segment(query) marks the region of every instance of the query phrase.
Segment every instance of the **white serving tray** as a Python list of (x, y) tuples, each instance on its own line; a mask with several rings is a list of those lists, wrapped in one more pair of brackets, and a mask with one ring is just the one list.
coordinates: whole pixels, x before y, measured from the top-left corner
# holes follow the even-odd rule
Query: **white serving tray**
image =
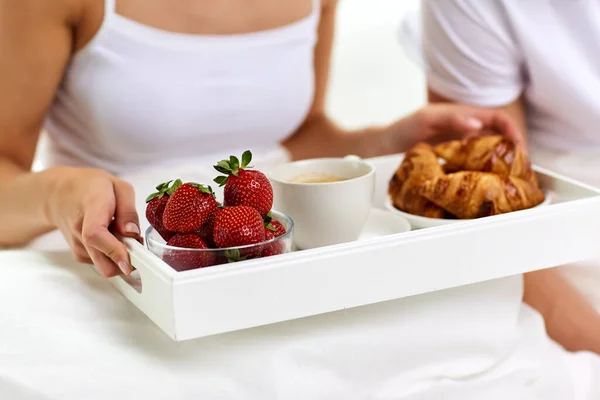
[[(553, 192), (555, 199), (552, 205), (512, 213), (332, 246), (197, 270), (176, 272), (134, 240), (127, 240), (133, 264), (139, 272), (141, 284), (117, 277), (110, 280), (116, 287), (174, 340), (180, 341), (228, 332), (441, 290), (565, 264), (591, 258), (600, 254), (598, 243), (600, 236), (600, 190), (536, 167), (542, 187)], [(402, 158), (402, 154), (368, 160), (377, 168), (376, 205), (382, 209), (389, 180)]]

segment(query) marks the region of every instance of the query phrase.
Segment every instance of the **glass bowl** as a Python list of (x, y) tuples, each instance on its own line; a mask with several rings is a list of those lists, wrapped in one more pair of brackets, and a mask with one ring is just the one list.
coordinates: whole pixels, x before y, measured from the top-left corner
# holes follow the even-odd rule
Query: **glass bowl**
[(232, 247), (228, 248), (192, 249), (168, 246), (163, 238), (151, 227), (146, 230), (145, 238), (147, 247), (153, 254), (160, 258), (177, 271), (183, 271), (214, 266), (251, 259), (266, 257), (290, 252), (292, 248), (294, 223), (291, 218), (280, 212), (272, 211), (271, 215), (273, 220), (280, 222), (286, 230), (285, 234), (271, 240), (251, 245)]

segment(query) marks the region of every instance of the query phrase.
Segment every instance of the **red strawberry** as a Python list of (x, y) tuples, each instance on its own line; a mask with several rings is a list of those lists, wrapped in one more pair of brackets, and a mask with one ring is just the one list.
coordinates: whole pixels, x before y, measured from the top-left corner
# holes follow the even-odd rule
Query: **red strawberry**
[(218, 205), (211, 188), (195, 183), (185, 183), (175, 190), (169, 199), (164, 210), (163, 221), (164, 227), (173, 232), (182, 233), (190, 233), (198, 230), (204, 224), (208, 222)]
[[(259, 243), (265, 241), (265, 229), (262, 217), (255, 208), (247, 206), (235, 206), (231, 207), (227, 207), (219, 211), (215, 221), (214, 234), (214, 240), (217, 246), (221, 248), (233, 247), (250, 245)], [(238, 259), (243, 259), (260, 255), (262, 250), (259, 245), (251, 249), (243, 249)], [(238, 254), (232, 254), (235, 258)]]
[(265, 225), (266, 231), (270, 231), (274, 236), (275, 237), (279, 237), (283, 235), (287, 232), (285, 228), (280, 222), (276, 220), (272, 220), (270, 215), (269, 213), (265, 219)]
[[(199, 268), (207, 267), (215, 264), (215, 257), (213, 251), (195, 251), (175, 250), (167, 249), (163, 258), (165, 262), (178, 271), (182, 271)], [(184, 249), (209, 249), (209, 246), (196, 234), (177, 234), (170, 239), (167, 243), (168, 246), (176, 247)]]
[[(265, 240), (268, 241), (284, 235), (286, 231), (285, 227), (278, 221), (272, 219), (270, 213), (264, 218), (265, 230)], [(264, 257), (281, 254), (285, 253), (285, 243), (282, 239), (281, 240), (266, 244), (263, 248), (262, 257)]]
[[(261, 256), (265, 257), (282, 254), (285, 252), (285, 241), (279, 240), (274, 242), (270, 243), (264, 245), (263, 250)], [(276, 238), (274, 232), (268, 229), (265, 229), (265, 240), (268, 241)]]
[(146, 200), (147, 205), (146, 208), (146, 217), (151, 226), (158, 232), (165, 241), (167, 241), (175, 234), (164, 227), (163, 220), (163, 215), (165, 207), (172, 193), (183, 183), (178, 179), (171, 185), (170, 185), (172, 181), (162, 183), (156, 187), (157, 192), (150, 195)]
[(197, 235), (205, 241), (212, 249), (217, 247), (214, 241), (214, 228), (216, 217), (221, 208), (217, 208), (206, 223), (201, 226), (195, 233)]
[(218, 171), (226, 175), (215, 178), (215, 182), (224, 187), (224, 206), (249, 206), (255, 208), (263, 217), (271, 210), (273, 203), (273, 189), (268, 178), (261, 171), (245, 169), (252, 159), (252, 155), (250, 151), (245, 151), (242, 156), (241, 166), (237, 157), (231, 156), (229, 160), (222, 160), (213, 167)]

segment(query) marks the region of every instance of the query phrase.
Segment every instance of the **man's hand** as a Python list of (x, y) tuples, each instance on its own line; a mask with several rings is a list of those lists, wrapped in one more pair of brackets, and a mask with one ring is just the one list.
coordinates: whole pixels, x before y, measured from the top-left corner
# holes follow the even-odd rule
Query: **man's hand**
[(516, 123), (511, 118), (508, 113), (503, 111), (448, 103), (441, 103), (428, 105), (407, 118), (413, 126), (412, 131), (414, 142), (426, 140), (432, 141), (446, 140), (456, 138), (464, 138), (488, 134), (498, 134), (506, 136), (514, 141), (526, 152), (526, 142)]

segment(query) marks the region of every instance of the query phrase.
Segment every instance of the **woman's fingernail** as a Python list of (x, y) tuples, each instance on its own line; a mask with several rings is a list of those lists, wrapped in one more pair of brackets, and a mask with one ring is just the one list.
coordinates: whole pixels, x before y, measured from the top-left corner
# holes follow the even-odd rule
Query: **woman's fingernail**
[(125, 226), (125, 232), (128, 233), (140, 235), (140, 230), (139, 226), (135, 223), (131, 222), (128, 222)]
[(132, 269), (126, 261), (119, 261), (118, 264), (118, 266), (120, 269), (125, 275), (129, 275), (132, 271)]
[(483, 128), (483, 124), (480, 120), (471, 117), (466, 119), (466, 123), (470, 128), (475, 129), (479, 129)]

